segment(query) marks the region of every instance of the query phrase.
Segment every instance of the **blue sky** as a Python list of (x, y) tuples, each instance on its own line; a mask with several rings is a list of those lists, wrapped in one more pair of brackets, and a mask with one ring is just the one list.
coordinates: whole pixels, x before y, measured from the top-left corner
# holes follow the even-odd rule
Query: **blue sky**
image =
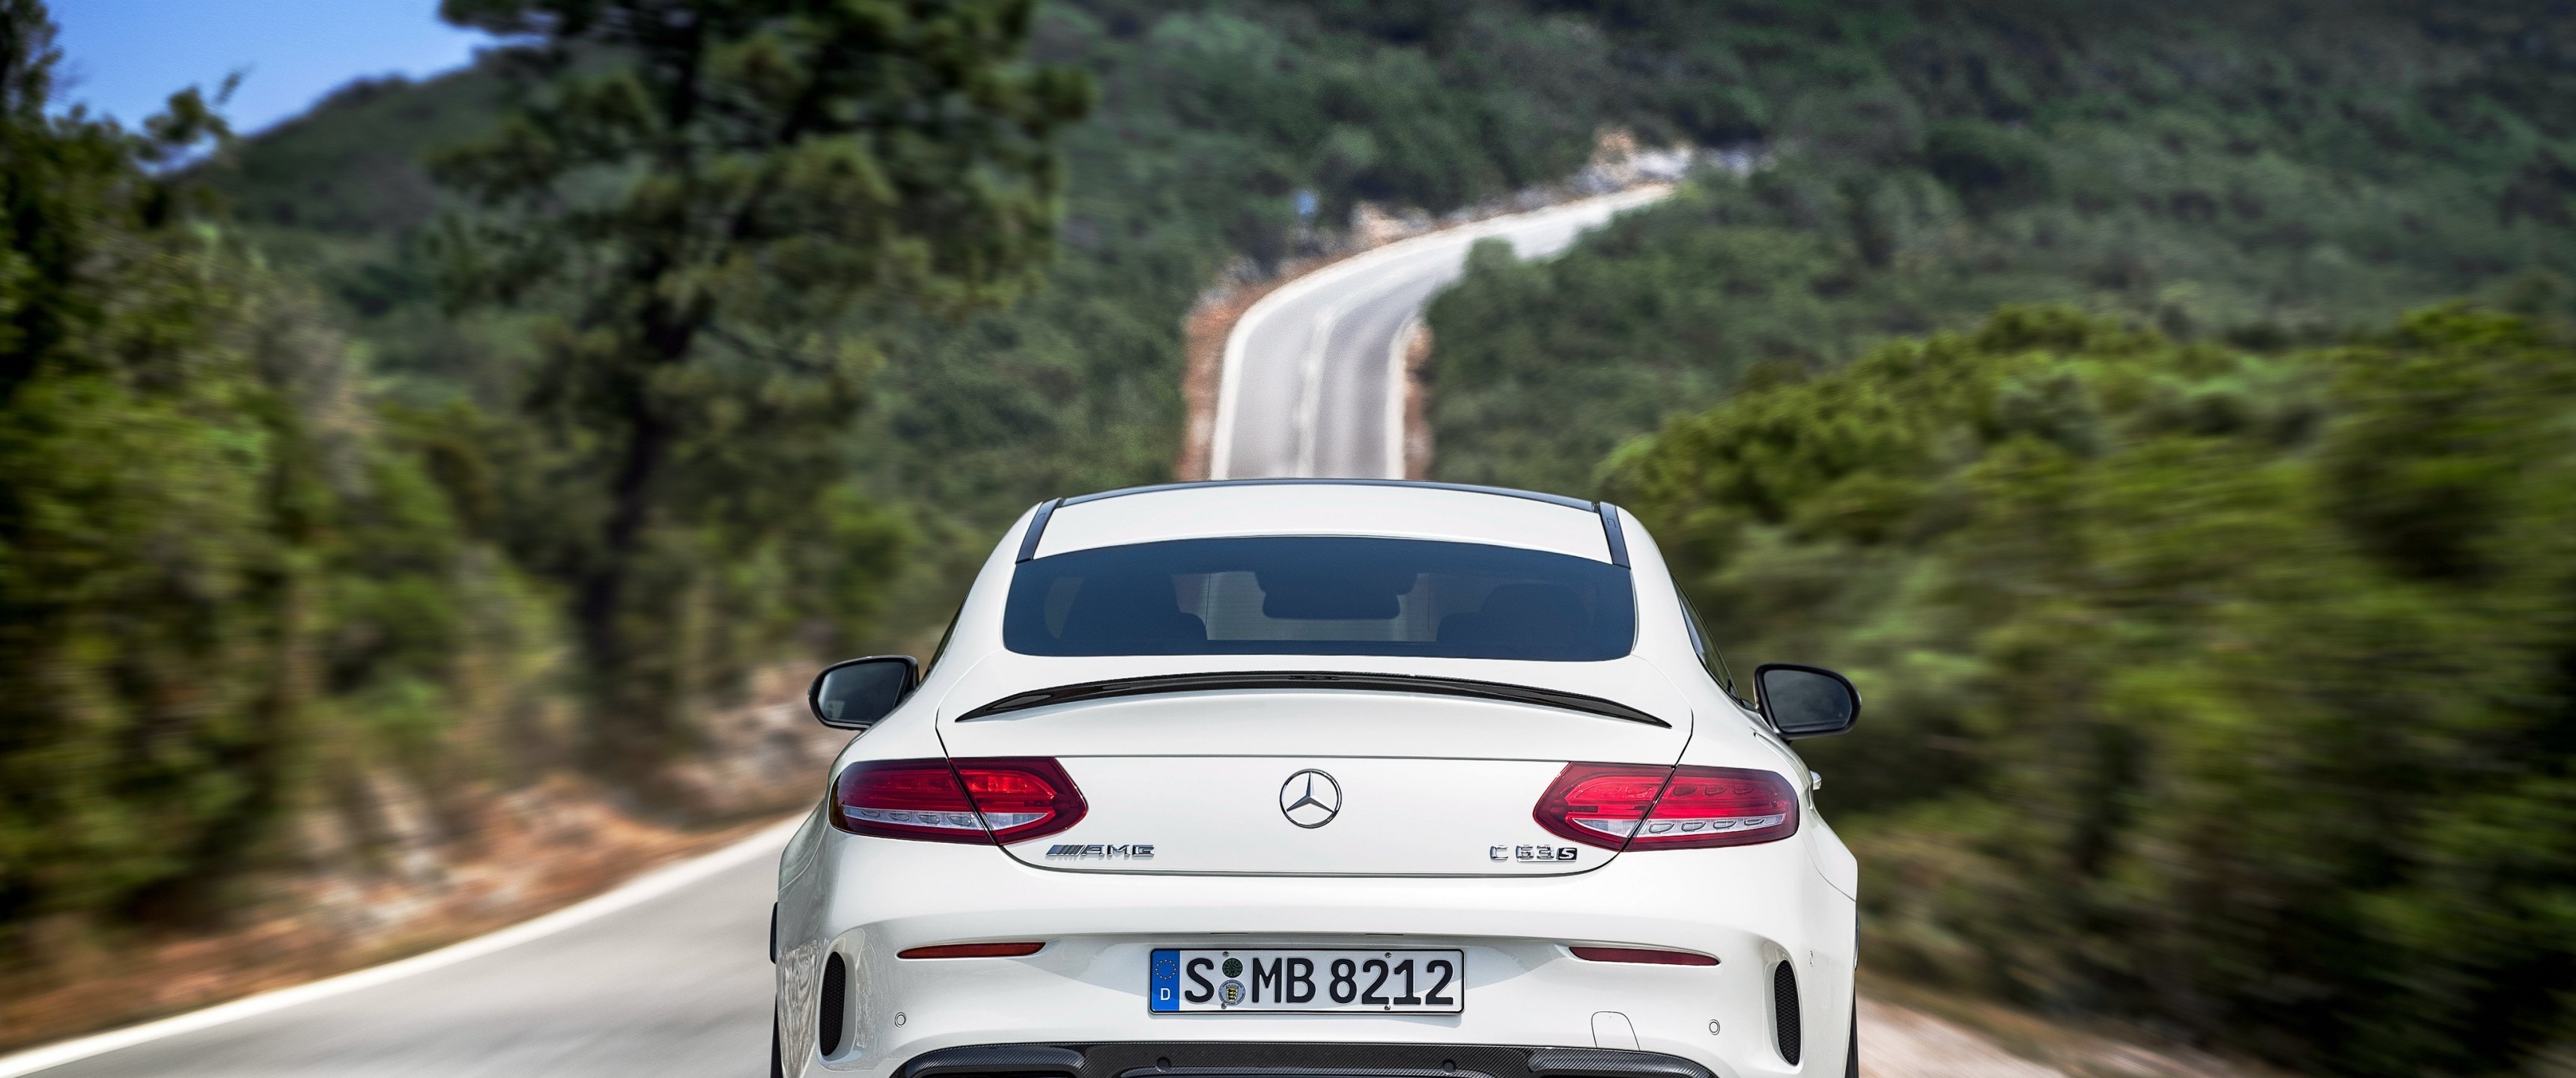
[(232, 70), (245, 70), (244, 80), (224, 111), (237, 130), (249, 133), (300, 113), (329, 91), (357, 77), (400, 73), (417, 78), (462, 65), (485, 38), (438, 22), (435, 0), (52, 0), (65, 58), (57, 96), (62, 103), (77, 101), (131, 124), (155, 112), (172, 92), (195, 83), (212, 93)]

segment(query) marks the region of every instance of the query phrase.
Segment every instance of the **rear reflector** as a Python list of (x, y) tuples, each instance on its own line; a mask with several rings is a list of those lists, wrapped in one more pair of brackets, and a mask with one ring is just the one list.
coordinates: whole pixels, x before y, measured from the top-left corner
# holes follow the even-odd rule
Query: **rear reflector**
[(1088, 810), (1076, 786), (1055, 760), (1043, 758), (872, 760), (851, 765), (836, 780), (830, 814), (833, 825), (851, 833), (903, 839), (981, 844), (1010, 843), (1052, 834), (1074, 826)]
[(1797, 830), (1797, 796), (1785, 778), (1764, 770), (1689, 766), (1675, 768), (1624, 764), (1572, 763), (1552, 783), (1533, 812), (1537, 822), (1553, 834), (1605, 849), (1690, 848), (1756, 844), (1786, 837)]
[(904, 959), (931, 959), (997, 957), (1017, 957), (1033, 954), (1042, 949), (1043, 944), (1036, 942), (1012, 942), (945, 945), (913, 948), (899, 952), (898, 957)]
[(1585, 946), (1574, 946), (1569, 949), (1578, 957), (1589, 961), (1621, 963), (1691, 966), (1716, 966), (1720, 960), (1710, 955), (1668, 950)]

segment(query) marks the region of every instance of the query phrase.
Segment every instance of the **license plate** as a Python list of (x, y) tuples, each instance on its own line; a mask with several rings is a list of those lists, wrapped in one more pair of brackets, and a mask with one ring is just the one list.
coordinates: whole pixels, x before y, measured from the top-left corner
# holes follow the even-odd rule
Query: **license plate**
[(1149, 1011), (1156, 1013), (1260, 1012), (1458, 1013), (1463, 1010), (1464, 980), (1463, 951), (1451, 949), (1325, 950), (1255, 949), (1155, 949), (1149, 962)]

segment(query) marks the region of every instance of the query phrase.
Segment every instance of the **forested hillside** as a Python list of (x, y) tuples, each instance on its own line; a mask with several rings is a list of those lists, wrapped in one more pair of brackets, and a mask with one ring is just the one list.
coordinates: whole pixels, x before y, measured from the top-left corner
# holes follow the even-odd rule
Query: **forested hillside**
[(2191, 343), (2064, 309), (2009, 309), (1969, 333), (1888, 344), (1834, 374), (1746, 391), (1732, 404), (1672, 423), (1616, 459), (1605, 490), (1647, 520), (1737, 667), (1764, 661), (1826, 662), (1851, 674), (1870, 702), (1855, 735), (1801, 747), (1828, 780), (1821, 796), (1864, 863), (1864, 964), (1876, 972), (2018, 1000), (2045, 1010), (2120, 1014), (2320, 1075), (2547, 1074), (2576, 1032), (2567, 994), (2576, 987), (2576, 789), (2569, 786), (2576, 680), (2576, 341), (2517, 317), (2455, 304), (2328, 348)]
[(208, 925), (238, 901), (243, 870), (293, 861), (281, 839), (288, 820), (347, 819), (360, 847), (384, 833), (362, 809), (376, 781), (402, 782), (442, 830), (488, 782), (521, 783), (561, 758), (555, 613), (527, 578), (474, 533), (472, 509), (447, 497), (415, 428), (372, 407), (364, 368), (310, 286), (214, 228), (201, 192), (167, 168), (223, 134), (199, 96), (184, 93), (147, 134), (47, 111), (54, 91), (50, 28), (40, 5), (0, 2), (0, 388), (0, 989), (16, 990), (128, 924)]
[(1736, 380), (1832, 369), (1881, 339), (1977, 325), (2002, 302), (2062, 301), (2191, 340), (2327, 341), (2437, 299), (2474, 294), (2529, 310), (2569, 311), (2576, 247), (2568, 200), (2576, 175), (2576, 14), (2555, 3), (2184, 3), (2146, 5), (1962, 2), (1643, 5), (1626, 11), (1662, 39), (1688, 41), (1705, 77), (1730, 85), (1741, 118), (1733, 137), (1767, 147), (1771, 163), (1749, 175), (1715, 173), (1549, 265), (1519, 265), (1493, 251), (1434, 308), (1437, 471), (1444, 478), (1582, 491), (1610, 448), (1674, 415), (1719, 400)]
[(1489, 247), (1431, 311), (1438, 476), (1611, 496), (1645, 517), (1734, 662), (1820, 661), (1852, 673), (1871, 704), (1856, 735), (1804, 747), (1864, 865), (1865, 969), (2063, 1014), (2111, 1014), (2313, 1074), (2560, 1074), (2575, 1042), (2569, 730), (2576, 729), (2576, 550), (2576, 228), (2576, 12), (2560, 4), (1839, 4), (1640, 8), (1636, 15), (1725, 59), (1767, 163), (1711, 175), (1543, 265)]

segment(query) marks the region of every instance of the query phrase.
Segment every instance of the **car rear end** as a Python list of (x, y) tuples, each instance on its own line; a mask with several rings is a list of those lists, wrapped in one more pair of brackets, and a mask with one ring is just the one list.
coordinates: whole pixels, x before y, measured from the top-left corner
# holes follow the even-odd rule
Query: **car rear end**
[[(1296, 642), (1215, 654), (1091, 654), (1041, 641), (946, 656), (914, 702), (846, 753), (830, 798), (795, 839), (781, 869), (781, 1029), (787, 1073), (1144, 1075), (1179, 1074), (1763, 1075), (1840, 1072), (1853, 968), (1850, 887), (1831, 878), (1843, 852), (1816, 818), (1794, 755), (1760, 731), (1657, 633), (1684, 638), (1659, 564), (1652, 579), (1618, 598), (1636, 617), (1614, 656), (1489, 658), (1509, 644), (1509, 570), (1478, 586), (1489, 618), (1446, 621), (1471, 654), (1298, 653)], [(1289, 571), (1269, 562), (1267, 614), (1359, 633), (1376, 598), (1321, 584), (1295, 599)], [(1006, 638), (1010, 587), (978, 585), (954, 633)], [(1200, 611), (1207, 640), (1277, 631), (1191, 599), (1184, 584), (1181, 607)], [(1102, 629), (1147, 649), (1160, 609)], [(1040, 622), (1078, 635), (1083, 615), (1060, 601)], [(1025, 608), (1045, 577), (1025, 573), (1019, 597)], [(1120, 580), (1125, 569), (1093, 566), (1091, 580)]]

